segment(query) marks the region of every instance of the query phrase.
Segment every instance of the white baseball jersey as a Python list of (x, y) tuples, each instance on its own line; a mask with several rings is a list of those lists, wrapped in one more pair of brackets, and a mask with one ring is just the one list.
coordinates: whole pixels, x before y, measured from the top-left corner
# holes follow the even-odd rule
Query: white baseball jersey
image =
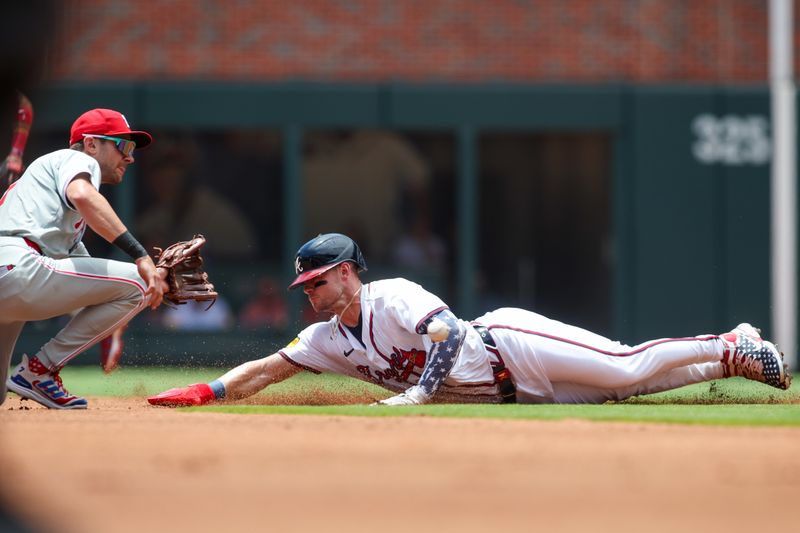
[[(428, 336), (417, 333), (419, 326), (432, 315), (447, 308), (443, 301), (417, 284), (401, 278), (373, 281), (364, 285), (360, 295), (362, 319), (362, 339), (356, 339), (349, 329), (337, 324), (334, 319), (309, 326), (288, 346), (278, 352), (289, 362), (313, 372), (333, 372), (369, 381), (399, 393), (417, 383), (426, 365), (431, 342)], [(467, 335), (458, 358), (436, 396), (444, 398), (450, 395), (469, 395), (473, 401), (497, 401), (497, 391), (490, 364), (489, 356), (477, 332), (466, 323)]]
[(0, 201), (0, 236), (12, 236), (28, 238), (39, 246), (45, 256), (58, 259), (76, 255), (87, 255), (81, 241), (87, 224), (66, 198), (66, 188), (74, 177), (82, 173), (89, 174), (92, 185), (99, 190), (101, 179), (100, 167), (95, 159), (84, 153), (69, 149), (62, 149), (40, 157), (31, 164), (20, 179), (12, 185)]
[[(628, 346), (582, 329), (521, 309), (503, 308), (484, 315), (474, 321), (490, 330), (496, 347), (486, 347), (473, 327), (466, 324), (466, 339), (451, 372), (433, 400), (475, 402), (500, 400), (491, 369), (491, 363), (500, 360), (510, 372), (518, 403), (597, 403), (665, 390), (722, 377), (722, 344), (717, 335), (660, 339), (633, 346)], [(290, 345), (279, 352), (289, 362), (314, 372), (328, 371), (367, 380), (399, 393), (418, 383), (426, 365), (431, 342), (427, 335), (418, 335), (419, 327), (427, 318), (447, 307), (440, 299), (412, 282), (400, 278), (373, 282), (364, 286), (360, 297), (363, 323), (361, 342), (334, 320), (309, 326)]]

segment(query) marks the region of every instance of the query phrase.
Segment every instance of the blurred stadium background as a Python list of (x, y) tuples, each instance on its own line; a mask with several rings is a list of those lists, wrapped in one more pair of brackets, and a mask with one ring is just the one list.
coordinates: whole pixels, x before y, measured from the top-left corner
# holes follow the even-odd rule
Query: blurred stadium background
[[(652, 337), (726, 331), (743, 319), (770, 329), (770, 96), (768, 82), (768, 3), (762, 0), (486, 0), (290, 0), (282, 1), (180, 0), (68, 0), (16, 6), (6, 60), (37, 65), (21, 82), (37, 109), (25, 160), (66, 145), (69, 126), (78, 114), (95, 106), (122, 110), (134, 127), (152, 130), (157, 143), (139, 155), (123, 186), (102, 191), (147, 247), (202, 233), (208, 237), (209, 271), (225, 299), (205, 314), (190, 309), (144, 312), (128, 328), (125, 362), (188, 362), (230, 364), (271, 352), (311, 320), (301, 294), (286, 293), (297, 246), (319, 232), (343, 231), (361, 243), (370, 266), (366, 280), (398, 274), (418, 281), (440, 295), (466, 320), (498, 306), (520, 306), (633, 343)], [(27, 325), (17, 351), (35, 350), (64, 319)], [(99, 239), (86, 236), (93, 254), (114, 256), (117, 252)], [(77, 361), (96, 362), (91, 351)]]

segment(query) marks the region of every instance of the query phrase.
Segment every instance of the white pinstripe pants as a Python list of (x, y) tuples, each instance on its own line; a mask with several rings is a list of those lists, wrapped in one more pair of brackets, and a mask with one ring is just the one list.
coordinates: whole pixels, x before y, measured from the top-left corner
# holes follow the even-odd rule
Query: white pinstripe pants
[(660, 339), (633, 346), (628, 346), (577, 327), (562, 323), (522, 309), (502, 308), (478, 318), (476, 322), (488, 327), (507, 366), (511, 372), (517, 391), (517, 401), (521, 403), (601, 403), (608, 400), (620, 400), (631, 396), (658, 392), (723, 377), (722, 356), (723, 346), (717, 335)]

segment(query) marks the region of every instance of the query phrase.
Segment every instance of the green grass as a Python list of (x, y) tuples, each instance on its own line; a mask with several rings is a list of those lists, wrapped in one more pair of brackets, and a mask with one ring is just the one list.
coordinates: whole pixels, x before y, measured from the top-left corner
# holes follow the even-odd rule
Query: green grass
[(793, 405), (704, 405), (700, 406), (680, 405), (649, 405), (608, 404), (602, 405), (436, 405), (389, 408), (359, 405), (341, 406), (240, 406), (226, 405), (198, 407), (191, 410), (240, 414), (296, 414), (354, 416), (419, 416), (461, 418), (478, 418), (546, 420), (581, 419), (596, 421), (635, 422), (719, 425), (764, 426), (800, 426), (800, 407)]
[[(227, 369), (216, 368), (178, 367), (123, 367), (109, 375), (103, 374), (99, 367), (89, 366), (68, 366), (62, 370), (61, 377), (71, 393), (87, 396), (144, 396), (156, 394), (169, 388), (183, 386), (191, 383), (208, 382), (221, 376)], [(380, 398), (389, 395), (384, 389), (361, 381), (334, 375), (313, 375), (309, 373), (302, 373), (286, 381), (269, 387), (260, 395), (265, 397), (276, 396), (280, 394), (312, 395), (302, 392), (309, 389), (331, 393), (368, 393)]]
[[(571, 418), (598, 421), (646, 422), (719, 425), (778, 426), (800, 426), (800, 390), (780, 391), (739, 378), (689, 386), (663, 393), (633, 398), (624, 402), (599, 405), (434, 405), (391, 408), (357, 405), (215, 405), (189, 409), (189, 411), (206, 411), (245, 414), (301, 414), (355, 416), (419, 416), (442, 417), (555, 420)], [(207, 382), (219, 376), (225, 370), (202, 368), (123, 368), (108, 377), (95, 367), (67, 367), (62, 373), (65, 383), (73, 393), (90, 396), (148, 396), (169, 388), (199, 382)], [(356, 380), (330, 375), (316, 376), (304, 373), (287, 381), (270, 387), (256, 397), (255, 402), (272, 403), (323, 404), (343, 394), (362, 402), (389, 396), (388, 392), (376, 386)]]

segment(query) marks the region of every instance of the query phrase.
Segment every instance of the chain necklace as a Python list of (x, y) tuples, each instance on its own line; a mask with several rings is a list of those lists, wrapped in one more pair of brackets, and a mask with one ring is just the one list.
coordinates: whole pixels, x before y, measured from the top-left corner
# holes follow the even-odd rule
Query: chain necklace
[(335, 338), (341, 318), (353, 303), (355, 299), (360, 293), (363, 286), (362, 284), (353, 295), (350, 300), (341, 312), (335, 314), (333, 322), (331, 324), (331, 341)]

